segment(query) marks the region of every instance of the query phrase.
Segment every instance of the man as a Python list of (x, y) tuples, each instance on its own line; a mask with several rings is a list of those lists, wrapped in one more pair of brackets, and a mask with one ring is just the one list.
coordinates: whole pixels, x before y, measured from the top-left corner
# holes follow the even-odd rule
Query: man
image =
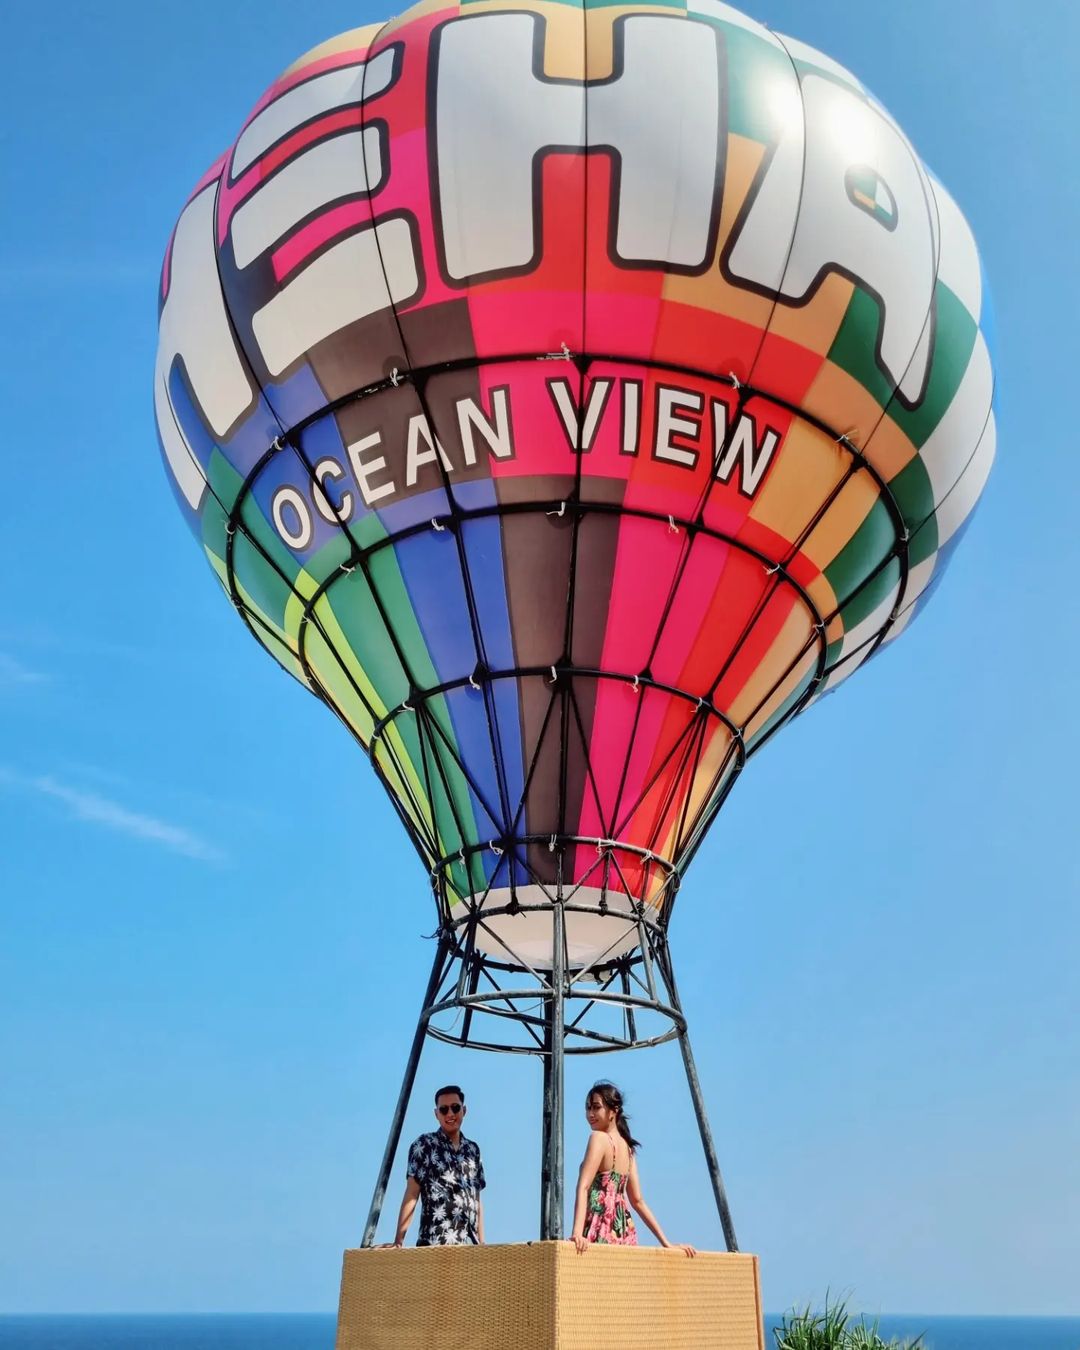
[(467, 1110), (462, 1089), (455, 1084), (439, 1088), (435, 1095), (435, 1115), (439, 1128), (416, 1139), (410, 1147), (407, 1170), (407, 1184), (399, 1215), (393, 1247), (402, 1247), (418, 1200), (422, 1203), (418, 1246), (480, 1244), (484, 1243), (484, 1223), (481, 1193), (486, 1184), (478, 1145), (464, 1136), (460, 1130)]

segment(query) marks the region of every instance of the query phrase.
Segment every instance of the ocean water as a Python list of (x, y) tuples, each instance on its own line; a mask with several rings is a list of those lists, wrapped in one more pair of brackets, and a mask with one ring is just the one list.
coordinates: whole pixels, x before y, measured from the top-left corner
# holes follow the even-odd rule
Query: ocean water
[[(331, 1314), (235, 1315), (0, 1316), (0, 1347), (4, 1350), (334, 1350), (335, 1317)], [(913, 1337), (923, 1332), (926, 1350), (1080, 1350), (1080, 1317), (1048, 1318), (893, 1315), (880, 1317), (880, 1331), (887, 1337)], [(768, 1316), (766, 1345), (773, 1348), (771, 1329), (779, 1319)]]

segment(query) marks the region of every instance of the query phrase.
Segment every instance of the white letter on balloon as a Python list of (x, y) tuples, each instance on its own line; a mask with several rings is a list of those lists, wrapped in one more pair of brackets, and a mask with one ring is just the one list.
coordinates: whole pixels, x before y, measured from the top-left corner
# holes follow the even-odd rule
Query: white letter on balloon
[(930, 315), (936, 274), (937, 232), (924, 174), (900, 132), (882, 111), (848, 88), (809, 73), (801, 81), (806, 125), (793, 118), (780, 141), (726, 262), (732, 279), (768, 289), (783, 267), (779, 298), (805, 304), (829, 271), (842, 272), (875, 296), (881, 308), (880, 366), (909, 404), (917, 403), (924, 395), (931, 357)]
[(169, 381), (175, 360), (182, 361), (194, 403), (215, 437), (224, 437), (252, 404), (256, 395), (234, 338), (219, 281), (215, 249), (214, 226), (215, 184), (201, 191), (186, 207), (177, 225), (171, 249), (169, 290), (160, 317), (154, 388), (156, 418), (164, 452), (174, 478), (188, 503), (197, 510), (206, 488), (205, 477), (176, 414), (169, 391)]
[[(471, 15), (446, 23), (439, 32), (436, 83), (437, 178), (443, 250), (448, 278), (453, 281), (532, 269), (539, 263), (534, 159), (545, 150), (608, 150), (619, 163), (614, 243), (617, 261), (656, 264), (690, 272), (703, 270), (712, 260), (723, 179), (719, 31), (707, 22), (654, 14), (631, 15), (616, 22), (613, 78), (589, 83), (548, 79), (535, 67), (542, 48), (543, 19), (527, 12)], [(491, 117), (491, 108), (513, 108), (513, 117)]]
[[(399, 216), (364, 224), (306, 261), (252, 317), (252, 328), (269, 373), (276, 378), (321, 341), (355, 321), (414, 297), (419, 285), (412, 230), (407, 219)], [(377, 193), (389, 173), (377, 124), (361, 130), (335, 131), (315, 141), (255, 186), (231, 216), (229, 230), (236, 266), (245, 268), (290, 236), (298, 224), (345, 201)], [(396, 49), (391, 46), (367, 61), (334, 70), (294, 86), (259, 112), (238, 140), (229, 169), (235, 181), (301, 125), (345, 107), (359, 106), (389, 89), (396, 81)]]

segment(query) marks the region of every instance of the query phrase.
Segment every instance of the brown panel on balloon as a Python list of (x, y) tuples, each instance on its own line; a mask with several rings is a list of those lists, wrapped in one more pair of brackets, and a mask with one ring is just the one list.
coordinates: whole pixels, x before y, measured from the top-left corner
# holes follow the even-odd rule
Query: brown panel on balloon
[[(519, 833), (538, 834), (548, 839), (560, 831), (560, 794), (563, 762), (563, 728), (566, 698), (566, 687), (560, 688), (543, 676), (529, 676), (520, 678), (519, 684), (526, 780), (524, 823), (519, 828)], [(537, 880), (552, 885), (556, 882), (558, 858), (546, 842), (528, 844), (526, 859)]]
[[(539, 510), (502, 516), (503, 545), (508, 603), (516, 663), (523, 668), (538, 667), (545, 671), (560, 662), (564, 653), (573, 535), (571, 518)], [(527, 797), (525, 821), (528, 832), (554, 833), (558, 831), (562, 765), (560, 716), (548, 719), (552, 688), (546, 677), (521, 680), (521, 715), (523, 756), (526, 767), (537, 759)], [(543, 500), (549, 486), (553, 501), (565, 498), (572, 488), (572, 478), (551, 476), (539, 482), (499, 481), (500, 502)], [(530, 849), (529, 860), (539, 875), (554, 881), (554, 855), (545, 850)]]
[[(578, 523), (573, 569), (571, 657), (574, 665), (589, 670), (602, 669), (607, 613), (618, 546), (619, 517), (613, 514), (585, 513)], [(588, 784), (588, 748), (592, 740), (593, 723), (600, 680), (591, 676), (574, 678), (570, 710), (571, 734), (580, 751), (568, 755), (566, 789), (570, 818), (577, 819), (582, 798), (588, 791), (595, 798), (595, 789)], [(623, 484), (612, 483), (620, 498)]]
[(405, 369), (408, 363), (397, 326), (389, 310), (382, 310), (346, 326), (312, 347), (305, 356), (326, 396), (328, 403), (355, 393), (369, 385), (390, 377), (395, 369)]
[(427, 367), (474, 357), (476, 353), (474, 337), (467, 299), (458, 299), (400, 313), (398, 319), (411, 364), (414, 368)]
[(554, 501), (569, 493), (573, 480), (561, 475), (523, 481), (503, 478), (498, 481), (499, 504), (510, 507), (518, 503), (537, 503), (536, 510), (506, 513), (502, 517), (503, 548), (507, 594), (516, 660), (520, 667), (550, 667), (564, 659), (571, 563), (573, 552), (573, 523), (569, 515), (547, 514), (542, 505), (549, 489)]

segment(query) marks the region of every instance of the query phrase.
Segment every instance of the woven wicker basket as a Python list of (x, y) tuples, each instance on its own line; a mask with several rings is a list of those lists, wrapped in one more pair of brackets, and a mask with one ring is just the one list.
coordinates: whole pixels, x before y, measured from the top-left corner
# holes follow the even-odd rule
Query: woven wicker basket
[(628, 1344), (652, 1350), (764, 1350), (757, 1257), (744, 1254), (699, 1253), (692, 1261), (679, 1252), (652, 1248), (593, 1247), (580, 1257), (567, 1241), (493, 1246), (349, 1250), (344, 1255), (336, 1350), (425, 1350), (458, 1342), (469, 1350), (594, 1350), (598, 1344)]

